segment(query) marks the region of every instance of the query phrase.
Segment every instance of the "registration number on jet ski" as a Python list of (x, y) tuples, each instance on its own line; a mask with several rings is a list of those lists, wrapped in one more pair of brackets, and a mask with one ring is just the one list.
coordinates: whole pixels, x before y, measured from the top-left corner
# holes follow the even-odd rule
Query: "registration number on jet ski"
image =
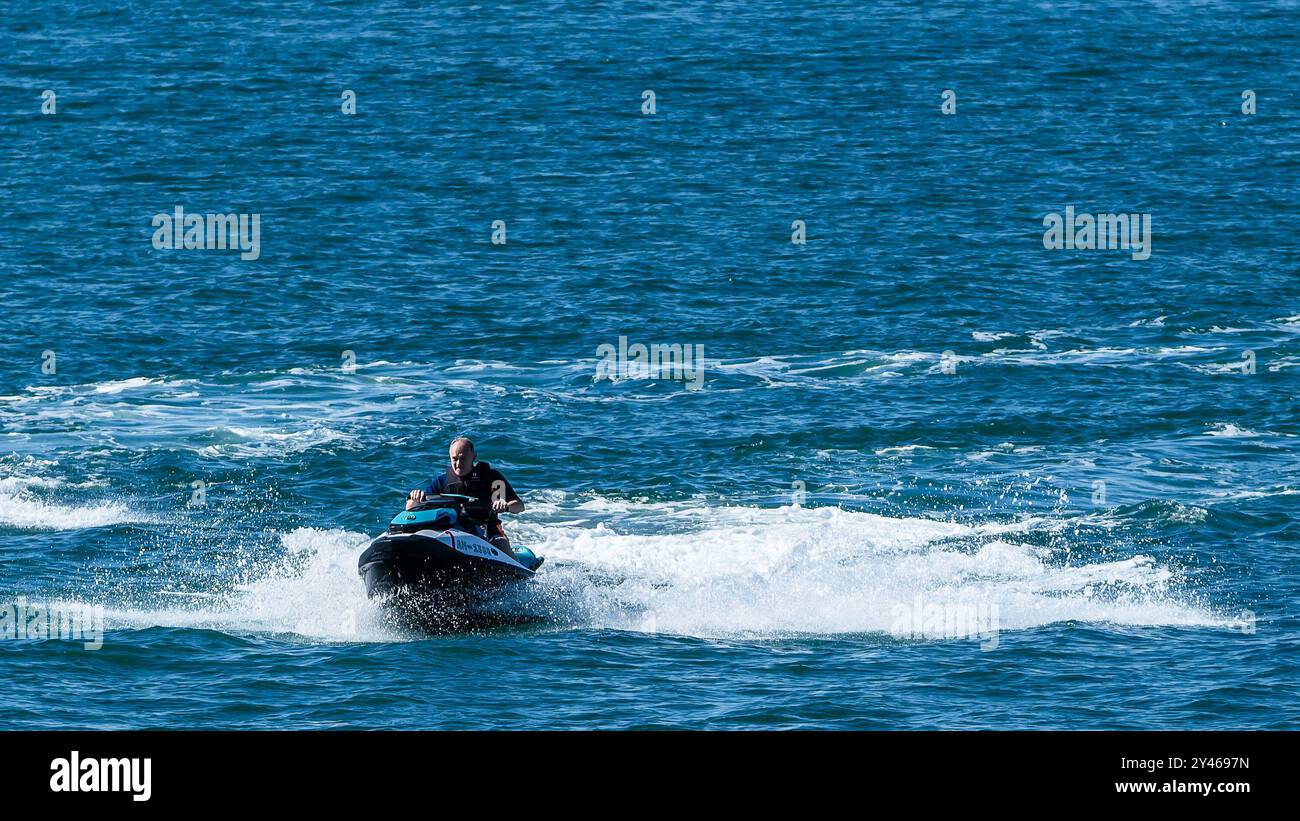
[(492, 557), (496, 552), (491, 548), (480, 544), (468, 543), (458, 540), (453, 543), (453, 547), (463, 553), (488, 557)]

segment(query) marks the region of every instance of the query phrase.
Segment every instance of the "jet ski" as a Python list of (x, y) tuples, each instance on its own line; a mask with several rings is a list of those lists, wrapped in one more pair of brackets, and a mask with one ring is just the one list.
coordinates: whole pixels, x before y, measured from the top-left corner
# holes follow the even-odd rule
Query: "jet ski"
[(527, 548), (512, 545), (511, 554), (491, 544), (489, 528), (495, 529), (495, 515), (474, 497), (455, 494), (440, 494), (394, 516), (386, 532), (372, 540), (358, 560), (358, 569), (370, 599), (379, 599), (389, 619), (403, 626), (439, 631), (491, 625), (493, 621), (507, 622), (482, 610), (508, 587), (531, 579), (544, 560)]

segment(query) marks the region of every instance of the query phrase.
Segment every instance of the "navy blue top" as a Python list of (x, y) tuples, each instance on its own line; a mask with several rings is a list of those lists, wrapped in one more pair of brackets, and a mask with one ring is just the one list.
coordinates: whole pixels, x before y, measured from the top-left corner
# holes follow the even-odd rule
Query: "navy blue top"
[(472, 496), (481, 502), (490, 504), (493, 496), (492, 492), (497, 482), (503, 483), (504, 491), (504, 499), (508, 502), (518, 500), (519, 496), (504, 475), (485, 462), (480, 461), (474, 465), (468, 478), (463, 479), (452, 472), (451, 468), (431, 481), (425, 492), (429, 494), (456, 493)]

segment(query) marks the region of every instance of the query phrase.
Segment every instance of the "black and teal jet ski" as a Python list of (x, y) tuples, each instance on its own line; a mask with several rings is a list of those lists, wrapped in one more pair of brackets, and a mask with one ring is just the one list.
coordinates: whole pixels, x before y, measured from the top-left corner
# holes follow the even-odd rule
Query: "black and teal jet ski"
[(368, 598), (379, 599), (388, 613), (400, 622), (423, 628), (454, 628), (478, 623), (475, 610), (508, 586), (532, 579), (544, 560), (527, 548), (512, 545), (510, 553), (492, 544), (489, 535), (496, 528), (493, 514), (473, 497), (444, 493), (393, 517), (386, 533), (374, 538), (359, 558), (358, 569), (364, 581)]

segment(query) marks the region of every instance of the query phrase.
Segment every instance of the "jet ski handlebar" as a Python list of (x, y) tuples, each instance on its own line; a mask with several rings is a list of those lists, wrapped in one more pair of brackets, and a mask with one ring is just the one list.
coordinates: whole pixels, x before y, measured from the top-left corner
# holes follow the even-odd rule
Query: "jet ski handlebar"
[(427, 494), (424, 501), (409, 509), (415, 511), (448, 506), (449, 502), (466, 513), (472, 515), (485, 515), (490, 518), (493, 514), (490, 504), (481, 502), (475, 497), (461, 494), (447, 493)]

